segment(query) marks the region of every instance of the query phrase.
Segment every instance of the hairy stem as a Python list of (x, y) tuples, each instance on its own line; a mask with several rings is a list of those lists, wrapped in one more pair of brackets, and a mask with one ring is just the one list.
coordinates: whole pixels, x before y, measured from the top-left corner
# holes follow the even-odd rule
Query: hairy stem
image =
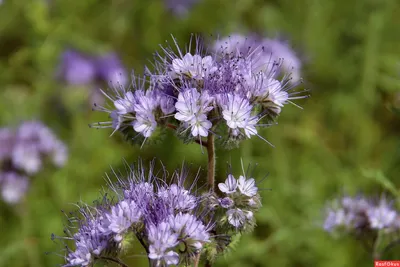
[(388, 244), (383, 250), (381, 254), (382, 255), (383, 255), (389, 251), (393, 248), (400, 245), (400, 239), (398, 240), (396, 240)]
[(98, 259), (109, 261), (116, 263), (120, 266), (123, 267), (130, 267), (121, 261), (122, 260), (112, 258), (110, 257), (102, 256), (100, 257), (95, 257)]
[[(215, 150), (214, 135), (210, 133), (207, 138), (207, 144), (208, 166), (207, 179), (210, 192), (214, 192), (215, 184), (215, 175), (216, 155)], [(196, 258), (194, 265), (196, 267), (197, 267), (200, 261), (200, 257), (201, 253), (199, 253), (199, 254)], [(210, 267), (211, 267), (211, 262), (207, 260), (206, 259), (205, 266)]]
[(197, 255), (196, 256), (194, 260), (193, 266), (196, 267), (198, 267), (200, 260), (200, 254), (202, 253), (200, 253)]
[(374, 242), (373, 247), (373, 255), (372, 255), (374, 260), (379, 260), (381, 256), (380, 249), (380, 247), (382, 239), (382, 231), (378, 231), (378, 234)]
[(208, 163), (208, 167), (207, 178), (209, 189), (209, 190), (213, 192), (214, 191), (215, 183), (215, 153), (214, 136), (213, 134), (209, 134), (207, 140), (207, 145)]

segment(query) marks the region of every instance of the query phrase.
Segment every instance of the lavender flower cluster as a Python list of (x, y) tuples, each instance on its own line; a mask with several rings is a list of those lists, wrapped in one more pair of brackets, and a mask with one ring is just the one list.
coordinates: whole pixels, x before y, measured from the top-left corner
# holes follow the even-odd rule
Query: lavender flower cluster
[(329, 232), (342, 230), (349, 232), (358, 233), (364, 231), (376, 231), (383, 230), (386, 232), (394, 232), (400, 230), (400, 216), (397, 211), (389, 201), (384, 197), (380, 198), (378, 202), (370, 200), (364, 197), (349, 197), (347, 196), (337, 200), (327, 208), (327, 213), (324, 225), (324, 229)]
[(104, 81), (113, 87), (124, 86), (128, 84), (128, 76), (125, 69), (117, 55), (115, 53), (111, 53), (99, 56), (90, 56), (72, 49), (68, 49), (61, 54), (60, 66), (59, 64), (57, 76), (68, 84), (73, 85), (88, 85), (98, 80)]
[(354, 237), (365, 246), (375, 260), (381, 260), (393, 248), (400, 244), (400, 239), (398, 235), (400, 228), (400, 214), (395, 208), (392, 201), (389, 201), (387, 197), (383, 196), (379, 199), (369, 199), (363, 196), (352, 197), (347, 196), (337, 199), (327, 206), (324, 226), (324, 230), (334, 235), (342, 236), (346, 234)]
[(60, 167), (64, 165), (67, 159), (67, 148), (64, 143), (55, 136), (53, 132), (39, 121), (27, 121), (20, 124), (16, 129), (8, 128), (0, 128), (0, 182), (1, 196), (4, 201), (11, 204), (19, 202), (26, 192), (28, 188), (29, 181), (28, 176), (36, 174), (41, 170), (46, 159), (50, 159), (55, 166)]
[(245, 226), (254, 226), (254, 212), (258, 210), (261, 206), (260, 198), (258, 194), (258, 189), (253, 178), (247, 179), (241, 175), (237, 181), (231, 173), (227, 178), (224, 183), (219, 183), (218, 187), (221, 192), (226, 196), (220, 199), (219, 200), (220, 206), (227, 210), (226, 213), (227, 222), (235, 228), (239, 228)]
[[(255, 136), (269, 142), (258, 133), (258, 127), (270, 126), (280, 113), (283, 107), (294, 99), (306, 97), (300, 93), (292, 90), (298, 83), (290, 78), (290, 71), (282, 72), (283, 66), (281, 59), (272, 59), (271, 53), (258, 43), (249, 47), (246, 39), (237, 40), (233, 47), (230, 38), (216, 42), (207, 50), (199, 38), (192, 38), (185, 52), (180, 49), (175, 38), (173, 46), (162, 47), (162, 53), (156, 53), (152, 69), (145, 67), (145, 76), (132, 77), (132, 87), (127, 87), (120, 83), (102, 92), (112, 102), (110, 107), (95, 105), (97, 109), (110, 115), (112, 121), (95, 123), (94, 128), (113, 128), (113, 133), (119, 131), (129, 140), (144, 144), (145, 140), (158, 138), (162, 129), (171, 129), (186, 142), (194, 141), (207, 149), (208, 162), (207, 175), (207, 190), (201, 192), (198, 188), (199, 172), (190, 187), (186, 188), (188, 173), (185, 169), (176, 171), (171, 178), (164, 169), (161, 176), (154, 169), (154, 164), (146, 171), (141, 164), (131, 168), (127, 179), (119, 177), (117, 183), (110, 183), (110, 188), (118, 195), (115, 202), (106, 197), (95, 206), (81, 205), (78, 214), (69, 218), (69, 226), (65, 229), (66, 237), (54, 237), (62, 240), (67, 246), (65, 266), (91, 266), (97, 261), (110, 261), (127, 267), (119, 257), (127, 253), (128, 246), (136, 238), (144, 247), (151, 266), (190, 265), (198, 266), (200, 256), (204, 256), (207, 267), (219, 255), (225, 252), (235, 236), (242, 232), (251, 231), (255, 225), (255, 214), (261, 206), (261, 200), (255, 180), (245, 173), (236, 179), (231, 173), (227, 175), (225, 182), (215, 186), (215, 146), (236, 147), (241, 140)], [(218, 136), (219, 143), (213, 143)]]
[[(260, 47), (263, 49), (258, 53), (254, 53), (250, 56), (259, 57), (254, 59), (260, 62), (276, 62), (278, 66), (275, 65), (274, 73), (270, 73), (276, 76), (283, 72), (284, 73), (290, 74), (290, 79), (287, 81), (295, 85), (301, 81), (301, 74), (302, 62), (293, 49), (289, 46), (288, 42), (277, 39), (267, 38), (261, 38), (255, 35), (248, 37), (238, 34), (234, 34), (216, 41), (213, 47), (213, 51), (217, 52), (222, 51), (226, 53), (235, 53), (239, 52), (245, 54), (254, 47)], [(269, 65), (265, 65), (260, 67), (263, 69)]]
[(156, 131), (157, 127), (173, 129), (181, 137), (186, 141), (202, 142), (202, 138), (211, 134), (219, 136), (222, 144), (227, 147), (236, 146), (240, 140), (257, 136), (268, 142), (265, 138), (259, 135), (257, 127), (264, 127), (272, 125), (272, 121), (279, 115), (284, 105), (290, 103), (292, 99), (306, 97), (292, 90), (299, 83), (290, 79), (290, 74), (280, 75), (283, 61), (271, 58), (271, 54), (258, 44), (249, 47), (246, 39), (234, 41), (230, 39), (218, 41), (213, 47), (220, 47), (211, 52), (203, 47), (200, 40), (196, 37), (194, 51), (191, 48), (192, 39), (186, 52), (182, 52), (174, 38), (175, 47), (162, 47), (163, 53), (157, 53), (153, 72), (146, 68), (146, 76), (134, 79), (131, 88), (120, 87), (103, 93), (112, 101), (112, 107), (98, 107), (98, 109), (109, 113), (112, 121), (94, 124), (95, 127), (111, 127), (116, 131), (120, 131), (127, 137), (141, 142), (158, 135)]
[(175, 15), (180, 16), (185, 16), (199, 1), (200, 0), (164, 0), (164, 3), (167, 9), (173, 12)]
[(247, 179), (242, 175), (237, 182), (230, 174), (225, 183), (218, 184), (221, 191), (221, 197), (212, 192), (205, 192), (201, 194), (196, 188), (200, 177), (196, 176), (191, 186), (185, 188), (184, 184), (188, 182), (188, 172), (185, 168), (175, 171), (171, 178), (164, 169), (160, 177), (155, 170), (153, 162), (147, 171), (141, 164), (131, 168), (127, 179), (119, 177), (117, 183), (111, 183), (110, 187), (117, 194), (117, 201), (112, 202), (106, 197), (94, 207), (82, 204), (78, 214), (70, 217), (68, 227), (64, 230), (68, 237), (52, 237), (67, 241), (73, 240), (75, 249), (67, 247), (64, 266), (90, 266), (98, 260), (116, 262), (123, 266), (120, 256), (128, 253), (127, 248), (135, 237), (143, 245), (152, 266), (165, 266), (182, 264), (190, 265), (201, 252), (223, 236), (229, 237), (244, 229), (250, 224), (254, 223), (252, 211), (256, 211), (261, 205), (254, 179)]

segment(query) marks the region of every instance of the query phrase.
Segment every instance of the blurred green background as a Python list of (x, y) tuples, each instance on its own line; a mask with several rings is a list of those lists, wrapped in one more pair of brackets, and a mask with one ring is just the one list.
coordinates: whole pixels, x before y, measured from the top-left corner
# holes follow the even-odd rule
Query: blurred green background
[[(178, 17), (165, 8), (164, 2), (152, 0), (75, 1), (35, 0), (4, 0), (0, 7), (0, 126), (17, 125), (21, 120), (41, 119), (68, 144), (70, 152), (68, 163), (63, 169), (48, 168), (34, 178), (24, 203), (14, 206), (0, 203), (0, 266), (29, 267), (54, 266), (63, 262), (62, 257), (44, 252), (58, 253), (62, 248), (50, 240), (50, 233), (62, 235), (64, 215), (59, 210), (71, 211), (76, 208), (71, 204), (82, 200), (89, 203), (99, 197), (100, 190), (107, 185), (103, 175), (111, 169), (125, 169), (123, 160), (134, 162), (139, 156), (147, 160), (157, 157), (171, 170), (180, 165), (183, 160), (193, 164), (192, 169), (195, 173), (198, 166), (205, 168), (206, 158), (197, 145), (184, 145), (171, 134), (160, 144), (146, 145), (142, 149), (126, 144), (118, 134), (110, 138), (111, 130), (95, 130), (88, 127), (88, 123), (107, 120), (106, 113), (92, 112), (87, 89), (63, 85), (54, 78), (61, 53), (70, 46), (86, 53), (97, 54), (113, 51), (117, 52), (127, 68), (140, 73), (152, 57), (152, 53), (173, 34), (184, 46), (191, 33), (200, 33), (207, 37), (235, 33), (257, 33), (265, 37), (281, 34), (289, 38), (292, 45), (304, 62), (303, 75), (304, 87), (310, 90), (311, 98), (297, 101), (304, 109), (289, 105), (282, 112), (277, 125), (260, 132), (277, 147), (273, 148), (256, 138), (243, 142), (238, 150), (217, 150), (217, 178), (223, 181), (226, 171), (226, 162), (231, 162), (235, 173), (240, 173), (240, 158), (246, 163), (258, 163), (254, 178), (260, 178), (270, 172), (262, 187), (273, 189), (262, 191), (263, 208), (257, 215), (258, 226), (253, 234), (244, 236), (233, 253), (219, 259), (216, 266), (372, 266), (372, 259), (355, 240), (350, 238), (334, 239), (321, 230), (325, 202), (344, 192), (352, 194), (363, 192), (378, 194), (386, 191), (385, 186), (389, 179), (396, 187), (400, 186), (400, 116), (400, 2), (393, 0), (339, 0), (333, 1), (311, 0), (277, 0), (273, 1), (251, 0), (201, 0), (185, 15)], [(137, 250), (132, 257), (124, 258), (130, 266), (146, 266), (147, 262), (142, 250)], [(400, 248), (390, 257), (400, 259)]]

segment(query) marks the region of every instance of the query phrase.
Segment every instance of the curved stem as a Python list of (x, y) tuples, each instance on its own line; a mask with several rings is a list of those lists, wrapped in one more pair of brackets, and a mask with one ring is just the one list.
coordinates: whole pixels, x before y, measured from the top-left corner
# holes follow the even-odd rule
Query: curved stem
[(382, 231), (378, 231), (378, 234), (374, 242), (373, 247), (373, 259), (375, 260), (379, 260), (381, 256), (380, 251), (380, 247), (382, 239)]
[(109, 261), (116, 263), (122, 267), (130, 267), (118, 259), (111, 258), (111, 257), (102, 256), (100, 257), (95, 257), (98, 259)]
[(208, 167), (207, 178), (208, 184), (210, 191), (214, 192), (215, 182), (215, 151), (214, 136), (213, 134), (209, 134), (207, 140), (207, 145), (208, 163)]
[(383, 249), (382, 254), (383, 255), (389, 251), (396, 246), (400, 245), (400, 240), (396, 240), (390, 243)]
[[(136, 234), (136, 236), (139, 241), (145, 250), (148, 256), (149, 253), (150, 253), (149, 250), (148, 246), (145, 243), (143, 239), (140, 235), (141, 234)], [(151, 259), (148, 257), (149, 267), (153, 266), (152, 263)]]

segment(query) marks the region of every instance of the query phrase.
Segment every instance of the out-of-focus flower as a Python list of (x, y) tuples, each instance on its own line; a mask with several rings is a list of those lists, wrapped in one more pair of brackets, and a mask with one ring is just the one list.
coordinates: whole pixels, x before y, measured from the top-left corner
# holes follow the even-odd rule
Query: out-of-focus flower
[(371, 229), (382, 229), (389, 228), (395, 226), (395, 222), (396, 220), (398, 215), (397, 211), (392, 208), (392, 205), (389, 204), (385, 198), (381, 198), (378, 204), (378, 205), (371, 207), (367, 212), (367, 216), (369, 220)]
[(23, 195), (27, 190), (28, 184), (28, 180), (27, 176), (35, 174), (41, 170), (46, 159), (50, 160), (58, 167), (62, 167), (66, 162), (68, 155), (68, 151), (66, 145), (54, 135), (52, 131), (39, 121), (25, 121), (19, 125), (16, 129), (10, 128), (4, 128), (0, 129), (0, 165), (3, 178), (0, 184), (0, 188), (2, 192), (3, 199), (7, 202), (11, 203), (16, 202), (21, 199)]
[[(266, 38), (262, 39), (257, 36), (253, 35), (246, 37), (240, 34), (233, 34), (228, 37), (221, 38), (220, 40), (216, 41), (213, 47), (216, 52), (228, 54), (233, 54), (238, 53), (246, 55), (250, 51), (254, 59), (255, 65), (254, 67), (258, 70), (270, 70), (277, 69), (274, 74), (278, 75), (282, 71), (285, 73), (290, 74), (290, 78), (288, 82), (295, 84), (299, 83), (301, 78), (301, 73), (302, 63), (300, 59), (296, 54), (287, 41), (283, 41), (279, 39)], [(259, 52), (254, 53), (254, 48), (258, 47), (261, 48)]]
[(84, 85), (92, 83), (96, 77), (96, 66), (92, 58), (84, 55), (76, 50), (69, 49), (62, 53), (58, 71), (57, 76), (64, 81), (69, 84), (74, 85)]
[(295, 53), (293, 49), (290, 47), (288, 43), (281, 40), (275, 39), (271, 39), (267, 38), (261, 41), (266, 53), (270, 53), (274, 61), (281, 61), (283, 71), (287, 73), (291, 73), (291, 80), (288, 80), (292, 83), (296, 83), (300, 82), (301, 78), (301, 69), (302, 65), (301, 61)]
[(128, 85), (128, 77), (127, 72), (117, 54), (112, 52), (98, 56), (94, 55), (86, 54), (77, 50), (71, 49), (67, 49), (61, 55), (56, 77), (67, 84), (74, 86), (86, 86), (89, 92), (89, 101), (100, 105), (104, 103), (104, 97), (98, 88), (101, 86), (98, 82), (105, 82), (110, 87), (118, 89)]
[(28, 189), (29, 183), (28, 177), (22, 176), (17, 173), (9, 171), (9, 172), (0, 173), (0, 186), (1, 196), (4, 201), (10, 204), (14, 204), (19, 202), (23, 197)]
[(166, 6), (166, 8), (170, 10), (174, 13), (179, 16), (183, 16), (187, 14), (189, 11), (199, 0), (164, 0), (164, 2)]
[(325, 230), (330, 232), (337, 230), (343, 229), (348, 232), (355, 232), (371, 230), (379, 230), (384, 229), (390, 232), (394, 231), (398, 229), (398, 224), (396, 223), (398, 216), (398, 212), (390, 205), (385, 197), (381, 198), (378, 203), (363, 197), (356, 197), (352, 198), (347, 196), (337, 200), (332, 204), (328, 205), (326, 217), (324, 225)]
[(46, 157), (50, 157), (53, 162), (58, 166), (64, 165), (67, 157), (67, 147), (52, 133), (50, 129), (38, 121), (28, 121), (21, 124), (17, 129), (15, 143), (11, 155), (12, 165), (28, 174), (34, 174), (38, 172), (42, 166), (42, 162)]
[(95, 59), (95, 63), (98, 77), (102, 80), (106, 81), (110, 87), (117, 88), (124, 87), (128, 85), (128, 76), (126, 70), (123, 65), (116, 53), (111, 53), (100, 56)]

